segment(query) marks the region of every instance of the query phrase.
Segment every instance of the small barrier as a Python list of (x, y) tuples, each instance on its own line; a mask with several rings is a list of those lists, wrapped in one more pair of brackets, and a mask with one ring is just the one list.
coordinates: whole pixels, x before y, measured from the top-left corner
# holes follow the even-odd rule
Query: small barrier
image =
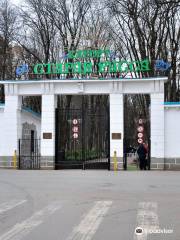
[(114, 171), (117, 171), (118, 169), (117, 157), (117, 153), (118, 152), (114, 151), (113, 161), (114, 165)]
[(16, 150), (14, 150), (13, 159), (13, 168), (16, 169), (17, 167), (17, 157)]

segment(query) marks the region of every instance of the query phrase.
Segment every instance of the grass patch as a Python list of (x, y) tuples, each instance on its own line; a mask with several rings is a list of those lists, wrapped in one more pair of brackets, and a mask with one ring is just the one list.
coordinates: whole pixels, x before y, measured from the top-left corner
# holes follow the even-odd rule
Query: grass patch
[(131, 171), (135, 171), (139, 170), (137, 167), (137, 165), (127, 165), (127, 170)]

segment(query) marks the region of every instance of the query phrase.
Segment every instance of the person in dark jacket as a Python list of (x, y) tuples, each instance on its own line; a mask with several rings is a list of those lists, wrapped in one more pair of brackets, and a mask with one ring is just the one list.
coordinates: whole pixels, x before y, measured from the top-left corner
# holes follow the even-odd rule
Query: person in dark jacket
[(140, 170), (146, 170), (146, 158), (147, 150), (144, 145), (145, 144), (140, 144), (137, 150), (137, 153), (139, 157), (139, 164)]

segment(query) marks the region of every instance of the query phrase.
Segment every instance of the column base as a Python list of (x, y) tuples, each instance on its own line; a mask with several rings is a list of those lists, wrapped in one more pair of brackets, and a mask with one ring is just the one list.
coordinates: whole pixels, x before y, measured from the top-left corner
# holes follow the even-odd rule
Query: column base
[(165, 170), (180, 170), (180, 158), (165, 158)]
[(55, 162), (55, 157), (53, 156), (41, 156), (41, 158), (40, 169), (45, 170), (54, 170), (55, 168), (55, 164), (54, 160)]
[(151, 158), (151, 170), (180, 170), (180, 158)]
[(13, 169), (14, 168), (13, 157), (14, 156), (0, 156), (0, 168), (11, 169)]
[(164, 158), (153, 158), (152, 156), (151, 161), (151, 170), (164, 170)]
[[(124, 169), (123, 166), (123, 158), (121, 157), (117, 157), (117, 170), (123, 170)], [(114, 164), (113, 157), (111, 157), (110, 160), (110, 170), (114, 170)]]

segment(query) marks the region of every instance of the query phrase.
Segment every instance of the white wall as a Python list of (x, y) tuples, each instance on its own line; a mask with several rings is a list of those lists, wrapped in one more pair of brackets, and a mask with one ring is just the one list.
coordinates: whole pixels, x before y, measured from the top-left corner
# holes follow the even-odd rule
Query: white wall
[[(55, 154), (55, 109), (56, 99), (54, 95), (42, 95), (42, 112), (41, 131), (41, 156), (52, 156), (52, 158)], [(52, 133), (52, 139), (43, 139), (43, 133)]]
[(19, 96), (15, 95), (6, 95), (5, 97), (5, 101), (3, 117), (2, 120), (3, 132), (0, 142), (1, 146), (2, 146), (1, 156), (12, 156), (15, 150), (17, 150), (18, 146), (18, 142), (17, 140), (19, 137), (18, 132), (19, 134), (20, 122), (20, 115), (21, 99)]
[[(24, 110), (14, 110), (14, 112), (18, 111), (18, 115), (13, 114), (8, 112), (9, 109), (13, 109), (13, 104), (11, 108), (7, 109), (7, 108), (6, 104), (4, 107), (0, 107), (0, 156), (12, 156), (15, 149), (17, 150), (17, 138), (21, 138), (22, 136), (22, 125), (23, 123), (34, 124), (36, 127), (38, 139), (39, 138), (41, 137), (41, 118), (35, 115)], [(17, 121), (15, 121), (16, 119), (17, 117)], [(14, 108), (16, 108), (15, 105)]]
[(36, 114), (31, 113), (24, 110), (22, 110), (21, 115), (21, 135), (22, 133), (22, 127), (23, 123), (34, 124), (36, 127), (37, 133), (37, 137), (38, 139), (41, 138), (41, 117), (36, 115)]
[(151, 128), (150, 126), (151, 132), (151, 157), (156, 158), (160, 158), (164, 159), (164, 135), (165, 131), (164, 126), (164, 94), (162, 93), (155, 93), (151, 94)]
[[(116, 151), (117, 155), (117, 157), (123, 157), (123, 140), (124, 132), (123, 113), (123, 94), (110, 94), (110, 156), (113, 157), (114, 155), (114, 151)], [(121, 135), (121, 139), (112, 139), (112, 133), (120, 133)]]
[(176, 106), (173, 106), (165, 107), (165, 158), (180, 158), (180, 105), (178, 106), (174, 105)]
[(4, 107), (1, 107), (0, 105), (0, 157), (2, 154), (1, 155), (3, 147), (2, 145), (4, 132), (3, 129), (4, 131)]

